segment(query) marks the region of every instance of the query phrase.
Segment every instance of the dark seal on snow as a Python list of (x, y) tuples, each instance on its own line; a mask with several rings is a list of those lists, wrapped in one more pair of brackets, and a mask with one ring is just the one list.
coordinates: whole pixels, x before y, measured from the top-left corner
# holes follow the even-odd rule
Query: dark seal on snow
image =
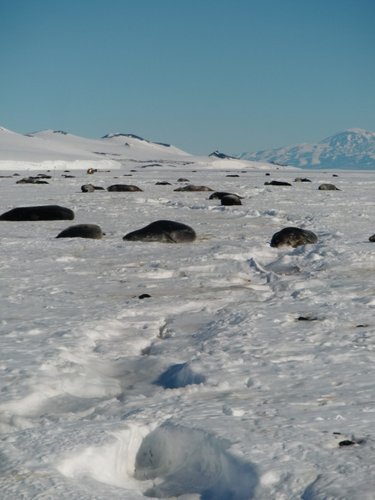
[(100, 186), (96, 186), (92, 184), (86, 184), (81, 186), (81, 191), (84, 192), (93, 192), (97, 190), (104, 190), (104, 188)]
[(287, 227), (274, 234), (272, 238), (270, 243), (271, 247), (290, 246), (294, 248), (301, 245), (317, 243), (318, 239), (316, 235), (312, 231), (306, 230), (296, 227)]
[(238, 198), (242, 199), (243, 197), (233, 193), (225, 192), (214, 192), (209, 196), (209, 200), (217, 199), (221, 200), (224, 196), (228, 196), (228, 195), (232, 196), (236, 196)]
[(196, 238), (196, 232), (189, 226), (178, 222), (166, 220), (160, 220), (153, 222), (143, 228), (129, 233), (124, 236), (122, 240), (133, 241), (156, 242), (173, 243), (185, 243), (194, 241)]
[(214, 190), (206, 186), (198, 185), (191, 185), (191, 184), (180, 188), (174, 189), (175, 192), (193, 192), (208, 191), (212, 191)]
[(282, 181), (273, 180), (269, 182), (265, 182), (264, 185), (282, 186), (291, 186), (290, 182)]
[(5, 213), (0, 216), (0, 220), (13, 221), (28, 221), (51, 220), (74, 220), (74, 212), (67, 208), (56, 205), (46, 205), (44, 206), (38, 206), (18, 207), (11, 210)]
[(326, 183), (322, 183), (318, 188), (318, 190), (339, 190), (334, 184)]
[(295, 178), (294, 182), (312, 182), (311, 180), (307, 178), (306, 178), (299, 177)]
[(369, 241), (371, 242), (375, 242), (375, 234), (373, 234), (373, 235), (369, 237)]
[(101, 228), (97, 225), (93, 224), (79, 224), (77, 225), (71, 226), (67, 228), (58, 234), (56, 238), (76, 238), (74, 237), (97, 239), (101, 239), (103, 235)]
[(120, 184), (114, 184), (116, 185), (112, 185), (107, 188), (107, 191), (114, 192), (130, 192), (143, 191), (139, 187), (134, 185)]
[(84, 192), (93, 192), (95, 191), (95, 187), (91, 184), (86, 184), (81, 186), (81, 191)]
[(234, 194), (230, 194), (223, 196), (221, 199), (221, 205), (226, 206), (238, 205), (242, 205), (241, 199), (238, 196)]
[(29, 177), (20, 179), (20, 180), (15, 183), (17, 184), (49, 184), (49, 183), (38, 176), (36, 177), (31, 176)]

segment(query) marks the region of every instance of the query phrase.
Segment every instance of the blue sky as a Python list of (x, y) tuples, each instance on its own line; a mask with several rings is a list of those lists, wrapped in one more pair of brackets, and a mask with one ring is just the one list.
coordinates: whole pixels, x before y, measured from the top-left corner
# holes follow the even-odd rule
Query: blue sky
[(88, 137), (99, 137), (110, 132), (134, 133), (155, 141), (169, 142), (192, 153), (209, 153), (216, 149), (229, 153), (258, 150), (303, 142), (316, 142), (344, 128), (357, 127), (375, 131), (375, 0), (11, 0), (0, 0), (0, 125), (20, 133), (52, 128)]

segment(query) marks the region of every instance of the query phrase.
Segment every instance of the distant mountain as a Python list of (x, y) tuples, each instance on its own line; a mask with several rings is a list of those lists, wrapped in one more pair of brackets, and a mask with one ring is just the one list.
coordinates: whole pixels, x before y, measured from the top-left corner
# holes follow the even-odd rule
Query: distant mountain
[(26, 134), (22, 134), (0, 127), (0, 170), (4, 170), (67, 169), (117, 169), (129, 164), (143, 168), (162, 166), (175, 168), (179, 166), (183, 168), (188, 165), (195, 168), (240, 169), (259, 169), (276, 170), (276, 167), (268, 163), (252, 162), (231, 157), (222, 153), (216, 152), (209, 156), (200, 156), (192, 155), (168, 143), (153, 142), (131, 133), (111, 133), (99, 138), (87, 138), (71, 134), (63, 130), (44, 130)]
[(46, 161), (102, 160), (117, 161), (133, 160), (140, 161), (154, 161), (183, 160), (187, 159), (192, 155), (168, 144), (151, 142), (133, 134), (122, 134), (118, 133), (110, 134), (98, 139), (81, 137), (61, 130), (46, 130), (24, 134), (20, 134), (7, 129), (0, 127), (0, 161), (31, 161), (35, 162)]
[(223, 153), (218, 150), (215, 150), (215, 151), (209, 154), (208, 156), (211, 157), (222, 159), (234, 159), (237, 157)]
[(238, 156), (241, 159), (268, 162), (284, 166), (327, 168), (368, 169), (375, 168), (375, 133), (361, 129), (353, 128), (338, 133), (323, 140), (317, 144), (302, 144), (257, 152), (255, 153), (244, 153)]

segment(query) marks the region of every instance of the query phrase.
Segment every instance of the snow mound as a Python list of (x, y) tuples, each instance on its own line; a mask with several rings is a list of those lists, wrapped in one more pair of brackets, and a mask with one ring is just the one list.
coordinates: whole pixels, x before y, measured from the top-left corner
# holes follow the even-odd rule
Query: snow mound
[(145, 496), (160, 498), (196, 493), (201, 495), (200, 499), (207, 500), (211, 499), (220, 500), (246, 500), (252, 497), (257, 483), (257, 475), (253, 466), (240, 460), (227, 451), (228, 444), (207, 433), (166, 423), (149, 434), (143, 441), (136, 457), (135, 470), (135, 477), (140, 480), (154, 480), (154, 486), (144, 492)]
[(167, 423), (152, 430), (148, 427), (134, 425), (115, 434), (115, 441), (99, 447), (89, 447), (77, 454), (64, 459), (56, 466), (59, 472), (68, 478), (90, 478), (96, 481), (119, 487), (130, 492), (142, 492), (145, 497), (166, 498), (184, 495), (199, 494), (202, 500), (247, 500), (253, 497), (258, 480), (254, 466), (241, 460), (228, 451), (229, 443), (205, 432)]

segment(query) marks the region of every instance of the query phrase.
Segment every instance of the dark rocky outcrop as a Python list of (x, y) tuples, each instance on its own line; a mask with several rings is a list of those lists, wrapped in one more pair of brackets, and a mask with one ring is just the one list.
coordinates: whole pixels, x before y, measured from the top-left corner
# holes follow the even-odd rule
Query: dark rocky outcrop
[(217, 150), (214, 151), (207, 156), (221, 159), (235, 159), (235, 157), (221, 152)]

